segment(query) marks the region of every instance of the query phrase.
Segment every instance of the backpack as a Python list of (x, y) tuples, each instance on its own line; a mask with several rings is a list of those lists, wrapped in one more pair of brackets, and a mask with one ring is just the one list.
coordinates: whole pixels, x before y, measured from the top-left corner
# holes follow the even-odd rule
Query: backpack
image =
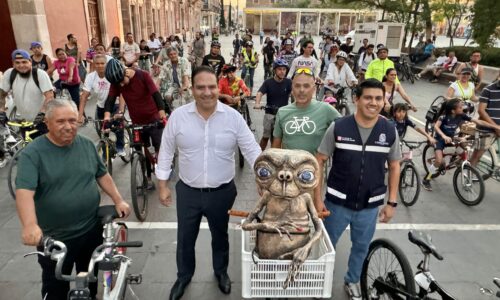
[[(32, 77), (36, 85), (40, 90), (41, 92), (40, 84), (39, 82), (37, 68), (32, 68)], [(10, 75), (9, 81), (11, 89), (12, 89), (13, 82), (14, 82), (17, 76), (18, 72), (14, 67)]]
[(444, 102), (437, 104), (430, 107), (425, 116), (425, 118), (428, 122), (433, 123), (435, 123), (437, 120), (439, 116), (443, 106)]
[[(366, 51), (364, 51), (362, 55), (362, 60), (361, 60), (363, 63), (366, 57)], [(372, 56), (372, 60), (376, 59), (375, 58), (375, 54), (373, 53), (370, 55)]]

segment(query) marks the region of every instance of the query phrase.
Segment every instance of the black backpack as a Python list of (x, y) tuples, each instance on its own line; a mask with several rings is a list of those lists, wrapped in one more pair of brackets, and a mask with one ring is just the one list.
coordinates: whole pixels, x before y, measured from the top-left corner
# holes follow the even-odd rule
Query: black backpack
[[(35, 83), (37, 87), (41, 90), (40, 88), (40, 84), (39, 82), (37, 68), (32, 68), (32, 76)], [(16, 79), (18, 72), (15, 68), (13, 68), (9, 79), (11, 90), (14, 80)]]

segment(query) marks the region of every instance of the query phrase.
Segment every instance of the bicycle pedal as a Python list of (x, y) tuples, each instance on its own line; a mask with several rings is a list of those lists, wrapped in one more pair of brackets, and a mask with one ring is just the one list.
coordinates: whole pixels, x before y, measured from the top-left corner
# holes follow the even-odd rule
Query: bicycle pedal
[(127, 277), (127, 282), (130, 284), (135, 284), (137, 285), (142, 283), (142, 274), (129, 274)]

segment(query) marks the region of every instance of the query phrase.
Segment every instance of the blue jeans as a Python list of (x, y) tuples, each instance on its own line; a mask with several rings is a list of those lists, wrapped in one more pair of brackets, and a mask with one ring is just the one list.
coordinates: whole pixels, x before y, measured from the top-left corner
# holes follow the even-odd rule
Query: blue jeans
[(333, 245), (335, 248), (339, 239), (349, 224), (350, 230), (352, 246), (348, 262), (348, 271), (344, 278), (345, 282), (350, 283), (359, 283), (363, 264), (368, 252), (369, 246), (375, 231), (378, 213), (378, 207), (372, 208), (367, 208), (360, 211), (356, 211), (330, 202), (325, 200), (325, 206), (332, 213), (325, 219), (324, 224)]
[(248, 86), (248, 87), (252, 93), (252, 91), (254, 83), (253, 79), (254, 79), (255, 68), (251, 68), (246, 66), (247, 65), (243, 65), (241, 75), (241, 77), (244, 81), (248, 70), (249, 74), (249, 80), (250, 86)]

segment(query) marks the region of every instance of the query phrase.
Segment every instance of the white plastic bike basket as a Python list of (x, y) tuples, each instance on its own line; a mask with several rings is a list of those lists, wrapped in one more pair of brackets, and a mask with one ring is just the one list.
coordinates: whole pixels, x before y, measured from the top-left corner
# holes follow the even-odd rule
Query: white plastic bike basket
[[(303, 297), (327, 298), (331, 297), (335, 256), (335, 251), (322, 222), (321, 224), (323, 234), (322, 238), (312, 246), (311, 252), (307, 260), (302, 265), (294, 282), (290, 282), (287, 289), (283, 289), (283, 284), (288, 275), (291, 260), (278, 260), (260, 259), (255, 255), (252, 260), (252, 252), (255, 246), (256, 231), (242, 231), (242, 298), (264, 298), (268, 297), (281, 298), (305, 298)], [(283, 238), (287, 238), (285, 234)]]

